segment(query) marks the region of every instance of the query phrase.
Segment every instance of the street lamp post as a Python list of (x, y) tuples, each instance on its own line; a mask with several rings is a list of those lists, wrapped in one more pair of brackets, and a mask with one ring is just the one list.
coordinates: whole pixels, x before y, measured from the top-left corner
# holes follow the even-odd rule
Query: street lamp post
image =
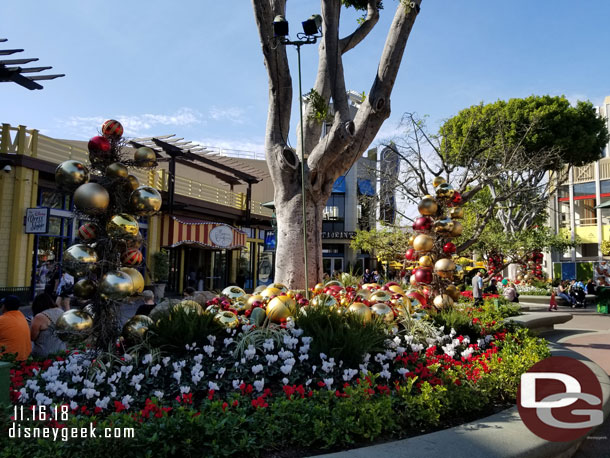
[(300, 136), (301, 158), (301, 192), (302, 196), (303, 230), (304, 260), (305, 268), (305, 284), (306, 298), (309, 299), (308, 276), (308, 259), (307, 236), (307, 223), (305, 181), (304, 133), (303, 114), (303, 101), (301, 75), (301, 55), (300, 50), (303, 45), (316, 43), (318, 38), (322, 36), (321, 31), (322, 19), (320, 15), (313, 15), (307, 20), (302, 23), (303, 29), (303, 33), (297, 34), (298, 41), (291, 41), (288, 37), (288, 23), (283, 15), (277, 15), (273, 22), (274, 36), (282, 45), (292, 45), (296, 47), (298, 60), (299, 112), (300, 110)]

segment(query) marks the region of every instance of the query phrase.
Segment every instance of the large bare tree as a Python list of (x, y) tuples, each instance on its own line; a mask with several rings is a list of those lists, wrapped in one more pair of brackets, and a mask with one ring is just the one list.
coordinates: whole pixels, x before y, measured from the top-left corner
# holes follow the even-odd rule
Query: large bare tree
[[(313, 104), (308, 105), (303, 128), (304, 136), (306, 207), (309, 286), (317, 282), (322, 276), (322, 211), (331, 193), (334, 181), (351, 167), (371, 144), (383, 123), (390, 116), (390, 97), (402, 59), (407, 41), (420, 8), (421, 0), (397, 2), (396, 10), (370, 91), (353, 118), (350, 113), (343, 64), (343, 55), (357, 46), (363, 41), (378, 22), (379, 14), (379, 0), (321, 0), (322, 36), (319, 46), (319, 59), (317, 77), (313, 88), (326, 104), (332, 103), (334, 114), (331, 127), (321, 139), (322, 125), (312, 117)], [(274, 198), (277, 220), (277, 245), (275, 279), (293, 288), (303, 288), (305, 283), (301, 189), (300, 140), (297, 152), (288, 146), (287, 141), (290, 126), (293, 84), (288, 63), (286, 47), (279, 44), (273, 35), (272, 22), (277, 15), (285, 15), (286, 0), (252, 0), (269, 82), (269, 106), (265, 142), (266, 158), (275, 189)], [(344, 3), (366, 10), (366, 16), (355, 27), (352, 33), (344, 37), (339, 37), (339, 24)]]

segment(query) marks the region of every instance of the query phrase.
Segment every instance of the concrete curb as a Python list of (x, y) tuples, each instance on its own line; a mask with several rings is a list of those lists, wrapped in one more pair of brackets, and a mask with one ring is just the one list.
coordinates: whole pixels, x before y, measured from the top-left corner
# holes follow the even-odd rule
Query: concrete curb
[(572, 320), (573, 316), (571, 313), (557, 312), (538, 312), (534, 313), (530, 312), (526, 312), (521, 315), (507, 318), (505, 321), (512, 321), (520, 324), (537, 334), (554, 330), (554, 325), (564, 323)]
[[(501, 412), (477, 421), (433, 433), (402, 440), (320, 456), (336, 458), (367, 458), (371, 457), (418, 458), (441, 456), (445, 458), (514, 458), (520, 457), (537, 458), (566, 458), (574, 455), (585, 438), (570, 442), (549, 442), (540, 438), (529, 431), (522, 421), (516, 406)], [(568, 356), (583, 362), (595, 373), (602, 387), (604, 419), (610, 415), (610, 378), (598, 365), (581, 355), (557, 344), (549, 343), (553, 356)]]

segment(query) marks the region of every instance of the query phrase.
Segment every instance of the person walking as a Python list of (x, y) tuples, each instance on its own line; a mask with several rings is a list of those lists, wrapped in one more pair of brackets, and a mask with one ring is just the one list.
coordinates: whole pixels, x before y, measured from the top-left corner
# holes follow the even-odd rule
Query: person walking
[(473, 296), (475, 306), (483, 304), (483, 287), (482, 272), (480, 269), (475, 275), (472, 280)]
[(40, 293), (33, 301), (32, 309), (35, 314), (30, 329), (30, 338), (33, 343), (32, 355), (39, 357), (47, 357), (48, 355), (57, 353), (66, 349), (66, 344), (55, 334), (55, 324), (64, 311), (59, 305), (53, 302), (52, 298), (45, 293)]
[(554, 311), (557, 311), (557, 309), (556, 290), (557, 289), (553, 288), (551, 294), (549, 306), (548, 312)]
[(57, 297), (56, 303), (60, 307), (65, 311), (70, 309), (71, 296), (72, 298), (74, 283), (74, 277), (66, 272), (63, 272), (61, 276), (58, 284), (56, 293)]

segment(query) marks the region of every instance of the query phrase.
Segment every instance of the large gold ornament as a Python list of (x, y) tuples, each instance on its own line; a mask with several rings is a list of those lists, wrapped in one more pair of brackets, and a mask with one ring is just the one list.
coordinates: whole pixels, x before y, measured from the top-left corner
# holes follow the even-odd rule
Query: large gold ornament
[(266, 312), (267, 318), (271, 321), (278, 323), (283, 319), (285, 319), (293, 315), (293, 313), (296, 308), (296, 302), (292, 299), (287, 296), (277, 296), (270, 301), (266, 308)]
[(109, 165), (106, 169), (106, 176), (110, 178), (127, 178), (129, 174), (127, 167), (123, 164), (119, 162), (116, 162)]
[(330, 280), (332, 281), (328, 281), (324, 286), (326, 287), (333, 286), (338, 286), (342, 288), (344, 288), (344, 287), (343, 283), (337, 280)]
[(247, 294), (243, 296), (236, 299), (232, 302), (232, 308), (236, 310), (239, 313), (244, 313), (252, 308), (252, 305), (249, 303), (250, 295)]
[(367, 300), (370, 298), (371, 292), (367, 289), (360, 289), (356, 292), (356, 296), (361, 296), (359, 297), (363, 300)]
[(113, 300), (120, 300), (134, 293), (134, 285), (132, 279), (127, 273), (120, 271), (110, 271), (103, 275), (99, 283), (99, 291), (103, 297)]
[(272, 297), (273, 296), (278, 296), (282, 293), (279, 289), (271, 287), (266, 287), (260, 294), (262, 297), (267, 299)]
[(408, 242), (409, 246), (413, 246), (415, 238), (416, 238), (416, 235), (411, 235), (408, 240)]
[(463, 230), (463, 228), (462, 224), (458, 221), (454, 221), (454, 225), (453, 228), (449, 234), (449, 237), (453, 238), (458, 237), (462, 234)]
[(413, 309), (411, 301), (408, 297), (403, 297), (399, 299), (393, 299), (391, 302), (394, 309), (400, 317), (405, 317), (409, 316), (413, 313)]
[(127, 176), (128, 181), (131, 188), (133, 190), (137, 189), (140, 185), (138, 178), (131, 174)]
[(427, 269), (431, 269), (433, 266), (433, 262), (432, 257), (428, 255), (425, 255), (420, 257), (418, 263), (420, 268)]
[(434, 178), (432, 184), (434, 188), (435, 188), (442, 184), (446, 183), (446, 182), (445, 178), (439, 176)]
[(434, 298), (433, 303), (436, 308), (440, 309), (447, 308), (453, 306), (454, 302), (452, 298), (450, 296), (446, 294), (441, 294), (443, 295), (438, 295)]
[(134, 161), (138, 167), (154, 167), (156, 164), (156, 155), (153, 149), (146, 147), (139, 147), (134, 154)]
[(86, 183), (79, 186), (74, 193), (73, 198), (74, 204), (77, 210), (90, 215), (98, 215), (104, 213), (108, 207), (110, 200), (109, 192), (102, 186), (96, 183)]
[(124, 213), (120, 213), (111, 217), (107, 224), (106, 229), (109, 236), (113, 239), (121, 240), (136, 237), (139, 233), (139, 225), (136, 219), (131, 215)]
[(245, 296), (246, 292), (241, 288), (237, 286), (229, 286), (225, 288), (224, 288), (221, 293), (222, 295), (227, 297), (232, 300), (238, 299)]
[(454, 301), (458, 301), (458, 300), (460, 296), (460, 292), (454, 284), (447, 286), (444, 293), (451, 297)]
[(142, 245), (143, 241), (143, 237), (139, 231), (135, 236), (124, 239), (126, 249), (139, 249)]
[(436, 195), (438, 198), (445, 199), (449, 199), (453, 197), (455, 192), (450, 184), (446, 183), (444, 183), (439, 185), (436, 189)]
[(441, 234), (445, 234), (449, 233), (453, 230), (454, 226), (454, 221), (450, 220), (452, 219), (445, 218), (440, 220), (435, 221), (434, 226), (434, 231)]
[(366, 323), (372, 320), (372, 312), (370, 308), (364, 304), (360, 302), (354, 302), (348, 307), (349, 312), (353, 313), (361, 318)]
[(275, 288), (279, 290), (283, 293), (286, 293), (290, 290), (284, 284), (280, 283), (273, 283), (268, 286), (268, 287), (273, 288)]
[(258, 285), (253, 291), (253, 295), (255, 295), (259, 294), (267, 288), (267, 286), (265, 285)]
[(395, 294), (399, 294), (403, 296), (405, 295), (405, 293), (401, 286), (397, 285), (390, 285), (389, 288), (389, 290)]
[(437, 275), (442, 278), (451, 278), (456, 269), (456, 265), (450, 258), (444, 258), (437, 261), (434, 266), (434, 270)]
[(225, 327), (231, 329), (236, 328), (239, 324), (239, 320), (237, 316), (231, 312), (227, 311), (221, 311), (214, 316), (214, 320), (216, 321)]
[(392, 295), (388, 292), (383, 290), (379, 290), (372, 293), (369, 299), (369, 301), (381, 302), (385, 302), (390, 300)]
[(87, 299), (91, 298), (94, 294), (96, 290), (96, 286), (94, 282), (88, 279), (79, 279), (74, 285), (73, 290), (75, 296), (81, 299)]
[(258, 294), (253, 294), (247, 299), (247, 303), (252, 307), (254, 306), (255, 302), (261, 302), (261, 303), (265, 301), (265, 299), (262, 295)]
[(77, 343), (82, 341), (88, 337), (93, 327), (93, 319), (89, 314), (81, 310), (73, 309), (65, 312), (58, 318), (55, 324), (55, 332), (61, 340), (68, 342)]
[(434, 241), (429, 235), (425, 234), (418, 234), (415, 239), (413, 246), (416, 251), (424, 253), (428, 252), (432, 250), (434, 246)]
[(371, 311), (377, 315), (381, 317), (387, 322), (392, 322), (394, 319), (394, 313), (391, 308), (391, 307), (386, 304), (382, 303), (376, 303), (371, 306)]
[(426, 195), (419, 204), (418, 207), (419, 212), (424, 216), (432, 216), (436, 214), (438, 210), (438, 205), (435, 199)]
[(195, 301), (191, 300), (183, 300), (174, 306), (172, 310), (182, 310), (189, 314), (202, 314), (204, 313), (203, 309), (201, 305)]
[(141, 186), (132, 192), (130, 199), (130, 204), (133, 211), (136, 215), (143, 216), (149, 216), (155, 214), (160, 210), (162, 203), (162, 198), (160, 193), (156, 189), (149, 186)]
[(86, 166), (81, 162), (74, 160), (69, 160), (61, 163), (55, 170), (55, 179), (56, 183), (61, 190), (72, 191), (81, 185), (87, 183), (89, 180), (89, 172)]
[(142, 293), (144, 289), (145, 283), (144, 279), (142, 275), (137, 269), (130, 267), (123, 267), (119, 270), (129, 275), (133, 283), (133, 294), (138, 294)]
[(149, 327), (153, 325), (153, 320), (147, 316), (143, 315), (135, 315), (125, 323), (122, 332), (123, 337), (130, 343), (135, 343), (139, 342), (143, 340), (145, 335), (148, 331)]
[(67, 272), (74, 276), (84, 276), (95, 269), (98, 258), (97, 254), (93, 248), (85, 244), (75, 244), (64, 251), (62, 265)]
[(452, 207), (449, 211), (449, 217), (452, 219), (463, 219), (464, 215), (464, 208), (462, 207)]

